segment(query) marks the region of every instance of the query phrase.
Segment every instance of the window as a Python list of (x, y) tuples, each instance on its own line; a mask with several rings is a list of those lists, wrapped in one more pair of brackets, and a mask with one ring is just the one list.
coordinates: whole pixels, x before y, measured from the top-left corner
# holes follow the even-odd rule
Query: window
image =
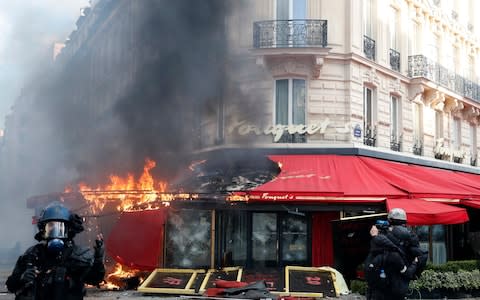
[(438, 140), (443, 138), (444, 137), (443, 128), (443, 112), (441, 111), (435, 111), (435, 138), (438, 142)]
[(278, 23), (278, 27), (276, 31), (276, 44), (280, 46), (289, 47), (297, 45), (305, 45), (306, 43), (304, 34), (298, 34), (303, 31), (298, 29), (305, 27), (306, 11), (306, 0), (276, 0), (276, 20), (284, 22)]
[(453, 118), (452, 135), (452, 145), (455, 150), (459, 150), (461, 145), (461, 122), (459, 118)]
[(363, 12), (364, 16), (363, 21), (363, 34), (364, 32), (363, 41), (363, 48), (364, 53), (367, 58), (375, 61), (376, 57), (376, 51), (375, 40), (373, 39), (374, 31), (373, 23), (372, 18), (373, 14), (372, 7), (372, 0), (363, 0)]
[(417, 155), (422, 155), (423, 153), (423, 109), (422, 104), (414, 102), (412, 105), (413, 105), (413, 133), (414, 137), (413, 142), (412, 152)]
[(472, 166), (476, 166), (477, 156), (477, 130), (476, 125), (472, 124), (470, 124), (470, 148), (471, 162), (470, 162)]
[(398, 138), (399, 136), (399, 99), (395, 96), (391, 95), (390, 111), (391, 131), (391, 136), (394, 137)]
[(299, 20), (306, 19), (306, 0), (276, 0), (276, 19), (279, 20), (295, 20), (295, 19)]
[(309, 225), (307, 217), (300, 215), (294, 215), (286, 213), (266, 212), (248, 212), (228, 211), (219, 215), (220, 220), (218, 229), (221, 237), (221, 253), (224, 253), (223, 266), (234, 266), (241, 265), (249, 267), (263, 268), (282, 267), (288, 265), (308, 265), (311, 259), (310, 256), (309, 246), (311, 242), (308, 238), (309, 234)]
[(400, 151), (401, 136), (401, 132), (400, 130), (401, 126), (400, 121), (400, 104), (399, 99), (395, 96), (391, 95), (390, 100), (390, 115), (391, 133), (390, 131), (391, 139), (390, 141), (391, 149), (395, 151)]
[[(280, 125), (292, 125), (305, 124), (306, 120), (305, 121), (306, 82), (302, 79), (281, 79), (275, 81), (275, 124)], [(306, 142), (305, 134), (287, 134), (286, 131), (279, 142), (289, 142), (293, 143), (298, 142)]]
[(469, 56), (468, 59), (468, 61), (466, 69), (466, 73), (465, 75), (467, 79), (472, 81), (475, 79), (475, 75), (474, 66), (475, 66), (474, 62), (474, 58), (471, 56)]
[(394, 7), (390, 7), (390, 14), (388, 27), (389, 31), (390, 43), (390, 49), (396, 50), (400, 50), (398, 48), (397, 42), (398, 44), (397, 37), (397, 31), (399, 20), (399, 15), (398, 10)]
[(179, 268), (209, 268), (211, 264), (210, 256), (211, 252), (211, 212), (203, 210), (190, 210), (187, 209), (176, 212), (170, 210), (166, 227), (166, 244), (165, 263), (166, 267)]
[(429, 42), (427, 45), (427, 50), (428, 58), (434, 61), (434, 62), (438, 62), (439, 50), (438, 43), (438, 39), (436, 35), (433, 32), (429, 34)]
[(417, 45), (419, 44), (417, 40), (420, 36), (419, 32), (419, 25), (416, 21), (412, 20), (410, 24), (410, 30), (411, 34), (408, 35), (408, 50), (409, 55), (415, 55), (419, 54), (417, 49)]
[(432, 226), (420, 226), (416, 227), (416, 232), (419, 238), (420, 246), (424, 249), (429, 251), (430, 261), (434, 264), (440, 264), (445, 263), (447, 259), (445, 237), (445, 225), (434, 225)]
[(364, 35), (365, 35), (371, 38), (373, 35), (372, 15), (372, 1), (370, 0), (363, 0), (363, 12), (364, 16), (363, 20), (364, 24)]
[(376, 107), (374, 102), (373, 95), (374, 94), (372, 89), (368, 87), (364, 87), (364, 97), (363, 108), (364, 130), (364, 144), (371, 146), (375, 146), (376, 138), (376, 129), (374, 123), (374, 108)]

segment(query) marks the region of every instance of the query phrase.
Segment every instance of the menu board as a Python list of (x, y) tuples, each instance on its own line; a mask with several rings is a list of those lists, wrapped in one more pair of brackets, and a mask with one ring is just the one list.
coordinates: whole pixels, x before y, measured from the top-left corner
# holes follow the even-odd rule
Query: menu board
[(155, 269), (138, 288), (138, 292), (151, 293), (178, 294), (195, 294), (195, 284), (199, 276), (204, 275), (205, 271), (204, 270), (190, 269)]
[(286, 292), (292, 296), (307, 297), (337, 297), (335, 285), (335, 274), (331, 272), (312, 267), (307, 267), (287, 266), (285, 269)]
[(257, 270), (244, 270), (241, 281), (244, 282), (251, 283), (264, 280), (266, 284), (267, 288), (270, 292), (284, 292), (285, 285), (283, 273), (283, 270), (279, 269), (266, 269), (264, 270), (261, 269)]
[(223, 269), (213, 270), (209, 270), (205, 276), (199, 291), (204, 291), (209, 288), (215, 288), (215, 280), (237, 281), (241, 281), (243, 270), (241, 267), (228, 267)]

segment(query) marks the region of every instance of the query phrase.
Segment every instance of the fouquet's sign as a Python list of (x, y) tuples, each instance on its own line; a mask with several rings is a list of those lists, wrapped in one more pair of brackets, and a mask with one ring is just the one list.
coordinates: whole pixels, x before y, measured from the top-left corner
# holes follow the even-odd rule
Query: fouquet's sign
[(273, 135), (275, 143), (279, 141), (285, 133), (290, 134), (304, 134), (313, 135), (319, 133), (323, 134), (327, 132), (328, 129), (332, 129), (337, 133), (346, 133), (351, 132), (353, 128), (351, 123), (347, 123), (342, 127), (336, 127), (327, 117), (322, 122), (309, 124), (310, 125), (300, 124), (282, 125), (284, 124), (270, 125), (263, 128), (256, 125), (247, 123), (246, 120), (234, 122), (228, 129), (228, 134), (237, 133), (243, 136), (251, 134), (260, 135)]

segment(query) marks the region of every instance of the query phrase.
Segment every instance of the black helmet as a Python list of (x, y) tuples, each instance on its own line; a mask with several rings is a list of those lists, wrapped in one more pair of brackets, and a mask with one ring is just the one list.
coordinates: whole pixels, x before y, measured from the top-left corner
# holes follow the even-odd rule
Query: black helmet
[(62, 204), (58, 202), (53, 202), (45, 207), (42, 211), (39, 219), (37, 224), (39, 232), (35, 237), (37, 240), (58, 238), (65, 239), (69, 237), (70, 222), (71, 214), (69, 210)]
[(71, 214), (69, 210), (59, 202), (55, 202), (46, 206), (42, 211), (40, 215), (40, 217), (38, 221), (39, 224), (44, 224), (49, 221), (60, 221), (69, 222)]

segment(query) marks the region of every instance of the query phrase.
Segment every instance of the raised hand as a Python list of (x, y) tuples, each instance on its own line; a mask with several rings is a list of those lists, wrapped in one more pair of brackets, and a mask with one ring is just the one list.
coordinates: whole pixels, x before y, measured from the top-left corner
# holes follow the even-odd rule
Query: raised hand
[(94, 248), (95, 252), (94, 254), (95, 260), (99, 260), (103, 261), (105, 253), (105, 249), (104, 245), (103, 234), (99, 233), (101, 234), (98, 234), (96, 239)]

